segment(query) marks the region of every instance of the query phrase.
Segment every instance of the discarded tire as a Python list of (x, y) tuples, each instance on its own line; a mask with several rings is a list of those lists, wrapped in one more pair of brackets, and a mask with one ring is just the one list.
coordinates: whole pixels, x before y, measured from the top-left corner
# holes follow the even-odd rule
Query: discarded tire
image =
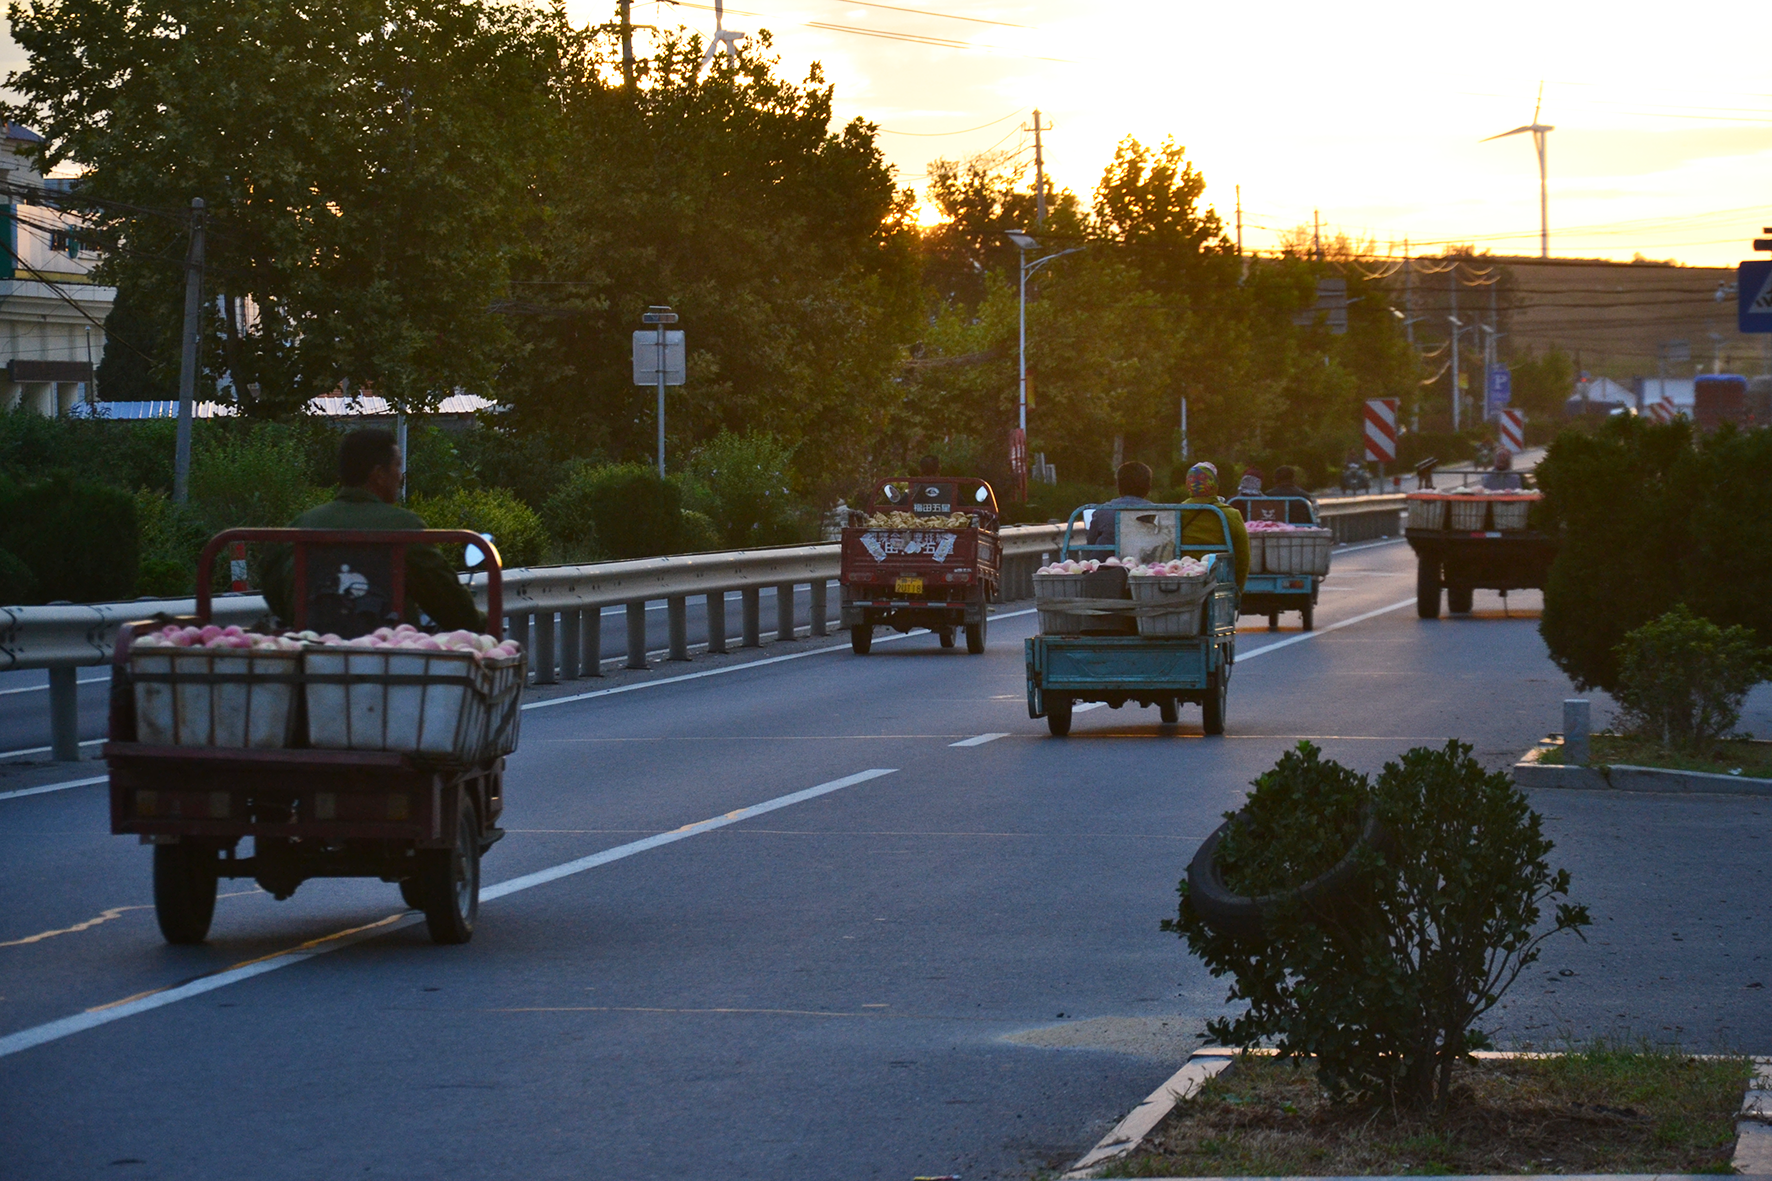
[(1374, 848), (1382, 857), (1390, 850), (1389, 836), (1370, 807), (1365, 812), (1361, 833), (1350, 850), (1330, 869), (1291, 891), (1257, 897), (1238, 896), (1226, 884), (1216, 857), (1223, 838), (1232, 826), (1244, 823), (1241, 813), (1220, 825), (1200, 846), (1187, 869), (1187, 904), (1206, 926), (1226, 935), (1257, 940), (1265, 937), (1265, 917), (1278, 907), (1297, 903), (1329, 919), (1339, 915), (1359, 878), (1362, 848)]

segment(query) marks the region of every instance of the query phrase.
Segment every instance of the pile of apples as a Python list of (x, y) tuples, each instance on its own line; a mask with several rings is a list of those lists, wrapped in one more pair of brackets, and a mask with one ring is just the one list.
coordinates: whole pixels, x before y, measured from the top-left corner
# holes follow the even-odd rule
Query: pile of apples
[(1189, 557), (1182, 557), (1166, 563), (1132, 566), (1129, 571), (1130, 577), (1155, 577), (1159, 578), (1192, 577), (1204, 575), (1210, 571), (1210, 562), (1197, 560)]
[(237, 626), (171, 626), (136, 637), (131, 650), (161, 648), (196, 648), (296, 652), (309, 648), (335, 648), (453, 652), (467, 654), (482, 660), (516, 657), (521, 651), (520, 643), (462, 629), (433, 636), (405, 623), (393, 628), (385, 628), (347, 641), (335, 634), (306, 631), (271, 635), (247, 632)]
[(1246, 530), (1251, 533), (1270, 533), (1298, 531), (1299, 527), (1285, 522), (1266, 520), (1255, 520), (1247, 523)]

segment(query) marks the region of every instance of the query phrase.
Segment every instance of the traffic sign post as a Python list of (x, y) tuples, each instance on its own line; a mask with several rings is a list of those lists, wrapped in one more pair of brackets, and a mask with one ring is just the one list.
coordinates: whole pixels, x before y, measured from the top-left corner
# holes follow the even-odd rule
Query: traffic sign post
[(657, 467), (661, 480), (665, 475), (665, 392), (667, 385), (684, 386), (686, 379), (686, 340), (684, 331), (667, 329), (665, 325), (678, 322), (679, 316), (668, 307), (655, 305), (642, 315), (642, 322), (656, 326), (651, 330), (638, 330), (633, 333), (633, 354), (634, 384), (643, 386), (655, 384), (657, 393)]
[(1486, 417), (1494, 418), (1511, 402), (1511, 370), (1507, 365), (1497, 364), (1489, 367), (1487, 372), (1486, 393)]
[(1394, 461), (1397, 454), (1397, 416), (1399, 399), (1368, 399), (1364, 406), (1365, 461), (1381, 464)]

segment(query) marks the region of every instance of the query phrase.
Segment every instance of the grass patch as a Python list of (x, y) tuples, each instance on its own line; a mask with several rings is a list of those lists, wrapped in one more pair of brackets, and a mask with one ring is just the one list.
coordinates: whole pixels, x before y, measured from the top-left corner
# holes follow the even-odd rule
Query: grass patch
[[(1703, 758), (1681, 753), (1648, 739), (1610, 734), (1595, 734), (1590, 737), (1590, 763), (1598, 765), (1629, 765), (1723, 774), (1739, 773), (1743, 777), (1772, 778), (1772, 742), (1747, 740), (1727, 740), (1716, 743), (1711, 757)], [(1539, 759), (1540, 764), (1563, 765), (1563, 746), (1547, 747)]]
[(1731, 1173), (1736, 1116), (1753, 1067), (1746, 1058), (1697, 1058), (1676, 1052), (1601, 1046), (1552, 1058), (1483, 1060), (1455, 1072), (1453, 1109), (1444, 1115), (1398, 1113), (1380, 1105), (1332, 1104), (1307, 1065), (1248, 1055), (1176, 1108), (1135, 1153), (1105, 1168), (1106, 1177), (1431, 1175), (1645, 1173)]

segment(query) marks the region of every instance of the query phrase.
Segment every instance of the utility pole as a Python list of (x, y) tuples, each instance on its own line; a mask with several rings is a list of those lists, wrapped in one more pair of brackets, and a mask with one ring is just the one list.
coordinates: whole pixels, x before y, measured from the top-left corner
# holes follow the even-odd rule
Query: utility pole
[(188, 502), (191, 455), (193, 406), (199, 355), (200, 323), (205, 250), (204, 241), (205, 202), (198, 196), (191, 201), (191, 225), (186, 267), (186, 285), (176, 441), (174, 501), (181, 504)]
[(1457, 433), (1460, 428), (1461, 407), (1459, 338), (1462, 326), (1457, 318), (1458, 304), (1458, 264), (1454, 260), (1449, 270), (1450, 312), (1448, 318), (1452, 328), (1451, 347), (1451, 423), (1453, 432)]
[(1313, 245), (1315, 260), (1321, 262), (1323, 258), (1320, 230), (1320, 210), (1313, 210)]
[(1236, 237), (1237, 254), (1240, 260), (1244, 254), (1243, 237), (1243, 221), (1240, 194), (1240, 185), (1236, 185), (1235, 189), (1236, 199)]
[(632, 41), (633, 27), (631, 20), (631, 0), (619, 0), (620, 26), (622, 45), (622, 72), (624, 88), (633, 90), (635, 83), (635, 66)]
[(1035, 223), (1037, 228), (1042, 227), (1046, 213), (1046, 196), (1044, 186), (1041, 112), (1037, 108), (1033, 112), (1033, 128), (1035, 145), (1036, 191), (1036, 210)]
[[(1413, 293), (1412, 270), (1409, 241), (1406, 237), (1403, 266), (1404, 278), (1404, 323), (1406, 339), (1412, 355), (1415, 356), (1415, 343), (1413, 329)], [(1410, 431), (1420, 431), (1420, 392), (1418, 387), (1412, 395)]]

